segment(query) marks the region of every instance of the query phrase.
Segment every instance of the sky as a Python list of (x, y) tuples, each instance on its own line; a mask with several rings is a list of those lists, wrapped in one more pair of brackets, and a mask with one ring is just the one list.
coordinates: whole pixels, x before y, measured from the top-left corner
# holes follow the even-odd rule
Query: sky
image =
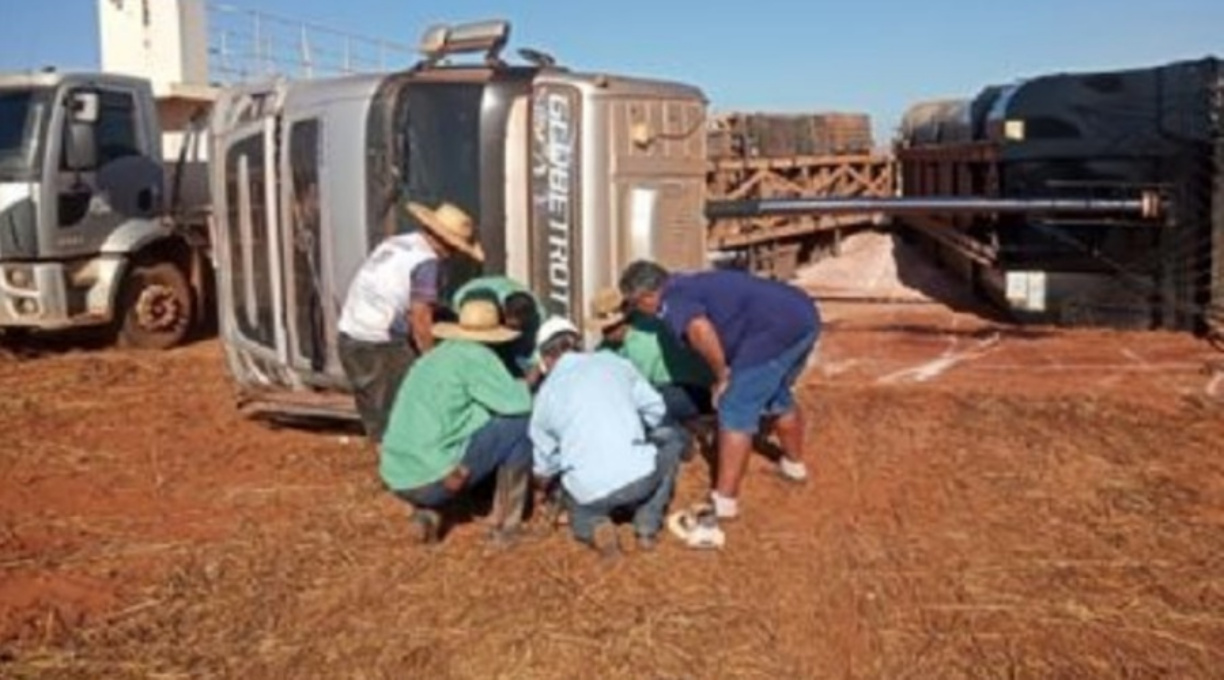
[[(714, 111), (860, 111), (872, 114), (878, 134), (887, 134), (910, 104), (935, 98), (972, 96), (984, 86), (1051, 72), (1119, 69), (1224, 54), (1224, 0), (808, 0), (704, 0), (520, 0), (511, 3), (486, 0), (224, 0), (227, 5), (276, 13), (365, 35), (412, 45), (427, 24), (495, 17), (509, 19), (513, 24), (512, 45), (541, 48), (572, 68), (673, 79), (702, 87)], [(98, 68), (97, 0), (0, 0), (0, 70), (22, 70), (46, 66)]]

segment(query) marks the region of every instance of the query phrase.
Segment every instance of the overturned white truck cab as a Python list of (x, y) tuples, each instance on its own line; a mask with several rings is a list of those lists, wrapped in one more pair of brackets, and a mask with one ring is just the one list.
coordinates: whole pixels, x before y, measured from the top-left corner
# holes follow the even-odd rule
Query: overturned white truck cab
[[(244, 410), (250, 415), (354, 417), (353, 405), (336, 353), (336, 324), (349, 282), (370, 250), (388, 235), (419, 228), (404, 209), (406, 201), (456, 203), (476, 219), (486, 262), (449, 260), (445, 273), (447, 291), (480, 274), (508, 274), (528, 284), (554, 314), (566, 315), (581, 324), (590, 299), (599, 288), (615, 284), (620, 269), (634, 258), (649, 257), (679, 269), (705, 266), (705, 98), (699, 89), (676, 83), (569, 71), (538, 52), (521, 49), (526, 65), (506, 65), (499, 57), (510, 28), (502, 21), (474, 25), (433, 28), (426, 33), (423, 62), (401, 73), (250, 86), (225, 92), (215, 105), (211, 124), (214, 237), (221, 335)], [(483, 52), (483, 62), (464, 65), (442, 64), (457, 53)]]

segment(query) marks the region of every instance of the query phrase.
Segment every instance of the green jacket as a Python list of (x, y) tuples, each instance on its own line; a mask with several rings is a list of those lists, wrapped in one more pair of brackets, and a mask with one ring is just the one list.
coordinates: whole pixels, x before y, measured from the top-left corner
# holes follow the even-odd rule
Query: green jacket
[[(474, 294), (484, 294), (494, 298), (499, 306), (504, 305), (506, 298), (515, 293), (525, 293), (531, 296), (535, 303), (538, 318), (540, 322), (547, 318), (547, 311), (539, 299), (523, 284), (512, 278), (504, 276), (488, 276), (472, 279), (456, 290), (452, 297), (451, 306), (457, 313), (463, 301)], [(535, 327), (525, 332), (519, 339), (498, 348), (520, 373), (526, 373), (538, 360), (535, 350)]]
[(598, 349), (611, 351), (628, 360), (653, 385), (681, 384), (702, 387), (710, 387), (714, 381), (713, 373), (703, 359), (673, 336), (663, 323), (657, 319), (633, 315), (624, 342), (618, 345), (611, 345), (605, 341)]
[(447, 340), (417, 360), (400, 386), (380, 450), (380, 474), (385, 483), (393, 490), (415, 489), (439, 481), (449, 474), (462, 460), (470, 438), (494, 416), (527, 416), (531, 409), (531, 396), (524, 382), (514, 379), (494, 351), (482, 344), (464, 340)]

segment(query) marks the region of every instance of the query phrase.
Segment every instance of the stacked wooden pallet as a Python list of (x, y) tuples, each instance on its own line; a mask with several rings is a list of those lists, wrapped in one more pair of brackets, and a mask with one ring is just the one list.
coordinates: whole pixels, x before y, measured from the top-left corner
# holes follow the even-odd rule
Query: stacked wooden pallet
[(715, 118), (709, 130), (708, 154), (711, 159), (744, 158), (780, 158), (869, 153), (873, 147), (870, 117), (866, 114), (825, 112), (812, 114), (733, 113)]

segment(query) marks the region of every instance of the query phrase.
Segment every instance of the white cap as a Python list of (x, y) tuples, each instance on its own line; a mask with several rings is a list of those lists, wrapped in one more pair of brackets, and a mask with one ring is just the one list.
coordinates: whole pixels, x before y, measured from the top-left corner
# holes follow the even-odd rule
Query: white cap
[(537, 350), (559, 335), (566, 333), (571, 333), (580, 336), (580, 332), (572, 322), (566, 318), (558, 316), (553, 316), (542, 323), (537, 332), (536, 337), (536, 346)]

